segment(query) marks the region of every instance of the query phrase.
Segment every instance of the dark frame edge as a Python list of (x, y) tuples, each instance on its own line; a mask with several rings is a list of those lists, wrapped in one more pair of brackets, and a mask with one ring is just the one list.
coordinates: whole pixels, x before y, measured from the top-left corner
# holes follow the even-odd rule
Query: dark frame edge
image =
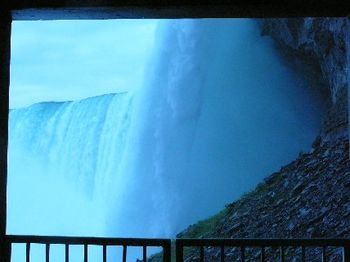
[[(252, 12), (246, 11), (250, 8), (254, 8), (254, 6), (246, 6), (242, 9), (228, 10), (223, 11), (226, 7), (224, 4), (211, 11), (206, 10), (209, 6), (202, 6), (202, 12), (200, 6), (198, 10), (193, 11), (194, 6), (182, 6), (178, 7), (170, 6), (151, 7), (139, 6), (109, 7), (77, 7), (72, 6), (66, 7), (30, 7), (32, 6), (14, 8), (10, 7), (0, 9), (0, 111), (0, 214), (0, 239), (1, 243), (0, 252), (0, 262), (9, 262), (10, 247), (6, 237), (7, 186), (7, 160), (8, 126), (8, 113), (10, 74), (10, 56), (11, 26), (12, 18), (20, 20), (61, 19), (69, 18), (72, 19), (92, 19), (125, 18), (178, 18), (191, 17), (195, 18), (206, 17), (230, 17), (234, 16), (239, 17), (282, 17), (284, 13), (286, 17), (307, 16), (332, 16), (347, 17), (347, 56), (348, 66), (350, 66), (350, 25), (348, 9), (342, 9), (342, 6), (335, 10), (327, 11), (321, 8), (311, 12), (307, 10), (299, 12), (287, 7), (283, 8), (280, 6), (270, 12), (265, 7)], [(350, 69), (348, 69), (348, 80), (350, 80)], [(350, 92), (348, 92), (348, 100), (350, 103)], [(47, 12), (51, 12), (51, 16), (47, 17)], [(350, 126), (350, 113), (349, 115), (349, 128)]]
[(12, 19), (10, 10), (4, 7), (0, 12), (0, 89), (0, 239), (1, 237), (0, 258), (0, 262), (6, 262), (10, 261), (10, 255), (11, 247), (6, 237), (7, 207), (7, 158), (8, 136), (8, 121), (9, 99), (10, 71), (10, 56), (11, 34), (11, 27)]
[[(346, 37), (345, 35), (346, 41), (346, 46), (347, 64), (347, 84), (348, 104), (347, 102), (348, 110), (348, 137), (350, 140), (350, 18), (349, 14), (346, 18)], [(350, 148), (349, 150), (349, 159), (350, 157)], [(347, 258), (350, 260), (350, 257)]]
[(190, 0), (186, 1), (174, 0), (168, 0), (164, 1), (156, 0), (127, 0), (123, 1), (117, 0), (39, 0), (12, 0), (6, 4), (12, 12), (13, 20), (49, 20), (72, 19), (106, 19), (129, 18), (133, 19), (142, 18), (228, 18), (232, 17), (243, 18), (299, 17), (345, 17), (349, 16), (350, 8), (345, 1), (335, 0), (331, 1), (299, 0), (268, 0), (264, 1), (250, 0), (215, 0), (198, 1)]

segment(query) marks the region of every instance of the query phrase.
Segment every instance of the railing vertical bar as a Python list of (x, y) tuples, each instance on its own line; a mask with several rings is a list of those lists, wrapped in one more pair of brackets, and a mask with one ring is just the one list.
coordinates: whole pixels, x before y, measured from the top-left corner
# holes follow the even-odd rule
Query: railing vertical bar
[(147, 262), (147, 246), (144, 245), (143, 248), (143, 262)]
[(350, 243), (348, 242), (344, 245), (343, 250), (343, 262), (350, 262)]
[(224, 262), (225, 260), (225, 247), (223, 246), (221, 246), (221, 252), (220, 250), (221, 258), (221, 262)]
[(125, 245), (123, 245), (123, 262), (126, 262), (127, 254), (127, 246)]
[(327, 261), (326, 256), (326, 246), (323, 246), (322, 249), (322, 262), (326, 262)]
[(6, 247), (7, 245), (6, 249), (7, 248), (5, 255), (5, 260), (6, 258), (8, 262), (11, 262), (12, 252), (12, 243), (8, 241), (6, 241)]
[[(162, 247), (163, 247), (163, 262), (171, 262), (171, 241), (169, 240), (167, 241), (166, 241)], [(177, 250), (177, 247), (176, 248)]]
[(301, 255), (301, 261), (304, 262), (305, 262), (305, 246), (302, 246)]
[(244, 262), (245, 262), (245, 246), (241, 246), (241, 261)]
[(200, 246), (200, 262), (204, 262), (204, 246)]
[(86, 244), (84, 244), (84, 262), (88, 262), (88, 245)]
[(107, 262), (107, 246), (105, 245), (103, 245), (103, 262)]
[(69, 244), (65, 244), (65, 262), (69, 262)]
[(50, 262), (50, 244), (47, 243), (46, 246), (45, 254), (46, 256), (46, 262)]
[(2, 243), (0, 239), (0, 262), (10, 262), (11, 260), (11, 253), (12, 245), (11, 241), (6, 240), (8, 239), (4, 239), (3, 238)]
[(261, 262), (265, 262), (265, 248), (263, 245), (261, 248)]
[(26, 262), (30, 262), (30, 242), (27, 242), (26, 245)]
[(182, 241), (178, 239), (176, 239), (176, 262), (183, 262), (183, 249), (184, 247)]
[(285, 261), (284, 248), (283, 246), (280, 246), (280, 261), (283, 262)]

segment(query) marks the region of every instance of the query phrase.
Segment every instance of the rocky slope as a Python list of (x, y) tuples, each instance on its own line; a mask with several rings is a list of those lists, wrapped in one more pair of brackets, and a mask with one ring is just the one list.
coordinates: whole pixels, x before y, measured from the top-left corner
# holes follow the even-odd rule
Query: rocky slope
[[(266, 178), (255, 190), (245, 195), (240, 199), (228, 205), (221, 216), (214, 219), (209, 226), (198, 230), (198, 227), (206, 221), (191, 226), (176, 236), (179, 238), (200, 237), (209, 238), (294, 238), (343, 237), (350, 237), (350, 166), (348, 154), (349, 150), (349, 139), (338, 139), (330, 143), (315, 143), (312, 152), (299, 155), (298, 159), (285, 166), (279, 171)], [(219, 250), (209, 249), (206, 253), (207, 261), (219, 261), (220, 255)], [(330, 261), (338, 261), (340, 250), (329, 250)], [(229, 261), (240, 256), (232, 249), (228, 249), (226, 254)], [(187, 254), (187, 261), (197, 261), (198, 253), (194, 251)], [(317, 258), (317, 250), (310, 250), (308, 256)], [(258, 251), (252, 251), (250, 258), (260, 255)], [(274, 261), (271, 252), (270, 259)]]
[[(177, 235), (178, 238), (289, 238), (350, 237), (350, 176), (347, 97), (347, 76), (345, 32), (346, 28), (345, 19), (311, 18), (298, 19), (267, 19), (260, 21), (262, 35), (268, 35), (274, 39), (277, 47), (291, 66), (305, 75), (308, 81), (328, 98), (329, 109), (324, 118), (322, 129), (313, 144), (310, 152), (300, 154), (296, 160), (284, 166), (277, 172), (269, 176), (252, 191), (246, 194), (236, 201), (227, 205), (223, 211), (212, 217), (190, 226), (185, 230)], [(207, 261), (220, 261), (220, 251), (214, 248), (206, 248), (205, 257)], [(341, 250), (333, 248), (327, 248), (328, 261), (341, 261)], [(309, 261), (320, 261), (320, 250), (309, 248), (306, 254)], [(300, 249), (287, 249), (287, 261), (299, 261)], [(225, 252), (227, 261), (232, 261), (239, 258), (238, 250), (234, 248), (227, 248)], [(190, 249), (185, 252), (186, 261), (198, 261), (199, 250)], [(256, 249), (249, 249), (247, 261), (257, 261), (260, 251)], [(277, 261), (278, 250), (268, 249), (268, 261)], [(157, 262), (160, 256), (154, 256), (150, 261)]]

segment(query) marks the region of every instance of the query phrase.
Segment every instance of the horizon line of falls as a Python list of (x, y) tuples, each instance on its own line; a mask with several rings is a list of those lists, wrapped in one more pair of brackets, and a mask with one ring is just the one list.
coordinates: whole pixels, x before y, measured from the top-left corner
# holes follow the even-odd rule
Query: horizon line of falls
[(292, 72), (278, 55), (270, 39), (261, 37), (256, 21), (245, 19), (200, 19), (194, 20), (168, 20), (159, 22), (153, 55), (148, 65), (143, 86), (132, 92), (120, 94), (109, 94), (72, 102), (50, 102), (35, 104), (26, 108), (11, 110), (9, 119), (8, 186), (8, 220), (7, 233), (12, 234), (61, 235), (136, 237), (173, 237), (188, 225), (213, 214), (257, 185), (262, 179), (297, 157), (301, 150), (307, 151), (319, 131), (322, 114), (324, 110), (323, 100), (301, 77)]

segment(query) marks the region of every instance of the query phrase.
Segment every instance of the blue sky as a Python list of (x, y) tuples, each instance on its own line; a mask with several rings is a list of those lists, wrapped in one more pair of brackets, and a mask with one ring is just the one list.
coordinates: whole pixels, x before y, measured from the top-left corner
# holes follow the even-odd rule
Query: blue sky
[(24, 107), (41, 101), (62, 101), (75, 100), (98, 95), (126, 91), (136, 88), (142, 84), (144, 69), (152, 50), (157, 20), (125, 20), (98, 20), (44, 21), (13, 21), (12, 34), (10, 103), (10, 108)]

